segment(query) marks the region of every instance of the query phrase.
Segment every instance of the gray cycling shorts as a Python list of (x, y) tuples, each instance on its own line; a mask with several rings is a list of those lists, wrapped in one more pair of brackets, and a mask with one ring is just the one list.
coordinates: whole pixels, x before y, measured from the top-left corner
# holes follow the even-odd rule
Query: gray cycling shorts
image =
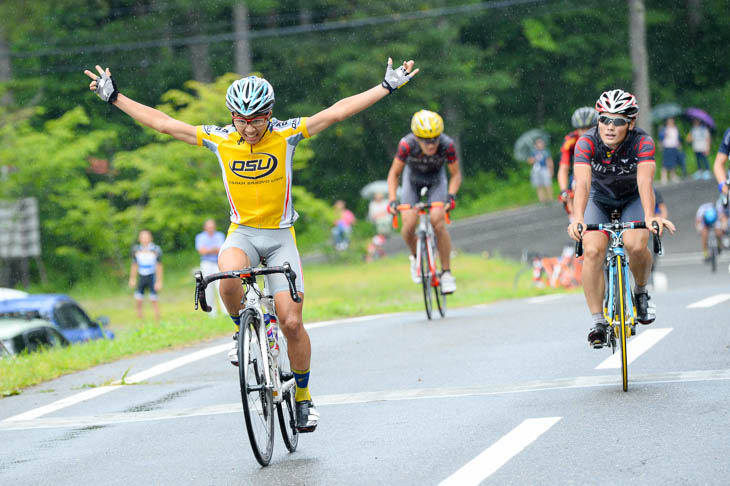
[(591, 195), (587, 203), (583, 221), (587, 224), (593, 224), (610, 223), (611, 219), (611, 213), (614, 208), (619, 209), (621, 213), (620, 220), (623, 222), (644, 222), (644, 211), (639, 197), (625, 203), (617, 204), (608, 204), (597, 200)]
[(414, 205), (420, 201), (420, 191), (422, 187), (427, 187), (428, 191), (427, 195), (429, 204), (435, 201), (447, 202), (448, 198), (448, 189), (446, 173), (443, 167), (438, 171), (432, 174), (421, 174), (411, 169), (407, 164), (402, 175), (402, 184), (401, 203), (404, 204)]
[[(267, 267), (281, 266), (287, 261), (297, 276), (295, 283), (297, 291), (304, 293), (302, 269), (300, 257), (296, 245), (295, 233), (293, 227), (277, 229), (262, 229), (239, 225), (234, 229), (229, 231), (225, 241), (220, 250), (219, 254), (228, 248), (238, 248), (244, 251), (250, 260), (251, 266), (258, 267), (264, 259)], [(267, 282), (270, 287), (268, 291), (272, 295), (284, 291), (289, 292), (288, 282), (283, 274), (273, 274), (267, 276)]]

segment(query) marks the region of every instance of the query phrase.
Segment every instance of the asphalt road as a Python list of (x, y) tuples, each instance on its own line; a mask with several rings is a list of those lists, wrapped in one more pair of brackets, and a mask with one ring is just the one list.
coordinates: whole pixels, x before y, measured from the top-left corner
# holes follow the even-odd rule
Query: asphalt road
[[(725, 269), (713, 275), (703, 264), (686, 264), (678, 257), (660, 267), (667, 285), (653, 292), (659, 319), (650, 326), (642, 326), (630, 343), (629, 392), (622, 392), (620, 370), (612, 366), (610, 350), (592, 350), (585, 341), (590, 319), (581, 294), (567, 294), (450, 310), (446, 319), (426, 320), (422, 312), (354, 319), (309, 326), (314, 349), (311, 388), (322, 417), (318, 431), (301, 437), (298, 451), (290, 455), (278, 438), (271, 466), (262, 469), (252, 456), (245, 432), (236, 371), (225, 359), (229, 339), (127, 359), (55, 380), (0, 402), (0, 476), (3, 484), (55, 485), (98, 484), (120, 485), (239, 484), (345, 485), (530, 484), (728, 484), (730, 480), (730, 406), (730, 329), (726, 323), (730, 298), (730, 275)], [(126, 374), (127, 385), (108, 385)]]
[[(478, 484), (482, 479), (488, 484), (727, 484), (730, 477), (730, 408), (730, 329), (727, 324), (730, 275), (698, 265), (667, 267), (668, 291), (655, 293), (659, 318), (652, 326), (642, 327), (629, 346), (644, 350), (630, 365), (629, 392), (622, 392), (618, 368), (599, 368), (611, 352), (590, 349), (584, 339), (590, 323), (580, 293), (500, 303), (450, 311), (446, 319), (428, 322), (420, 312), (338, 322), (309, 329), (315, 347), (311, 388), (323, 418), (317, 432), (301, 437), (298, 451), (290, 455), (278, 438), (271, 466), (261, 469), (251, 454), (241, 414), (236, 370), (225, 359), (226, 339), (185, 349), (133, 358), (68, 376), (0, 401), (0, 474), (3, 484), (61, 485), (70, 484), (221, 484), (304, 484), (308, 485), (403, 484)], [(156, 366), (210, 348), (209, 356), (157, 374), (137, 375)], [(127, 381), (144, 380), (138, 384), (98, 387), (120, 378), (128, 370)], [(63, 407), (57, 403), (91, 393), (97, 396)], [(696, 308), (687, 307), (717, 294), (715, 304)], [(54, 409), (37, 409), (55, 403)]]

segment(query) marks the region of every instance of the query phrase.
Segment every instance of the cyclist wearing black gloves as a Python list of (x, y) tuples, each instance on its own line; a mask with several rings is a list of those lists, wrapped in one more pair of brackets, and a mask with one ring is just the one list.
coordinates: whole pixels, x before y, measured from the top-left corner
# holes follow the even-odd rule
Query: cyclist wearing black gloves
[[(401, 200), (402, 204), (414, 205), (420, 201), (419, 190), (423, 187), (428, 187), (428, 202), (440, 201), (444, 203), (444, 208), (431, 207), (430, 218), (436, 237), (440, 260), (442, 264), (441, 289), (444, 294), (453, 293), (456, 289), (455, 280), (450, 271), (451, 239), (446, 228), (444, 210), (449, 211), (455, 207), (457, 193), (461, 183), (461, 172), (453, 140), (443, 132), (444, 126), (442, 117), (437, 113), (421, 109), (413, 115), (411, 123), (411, 133), (401, 139), (387, 178), (390, 204), (389, 209), (392, 214), (396, 213), (396, 196), (399, 179), (402, 173), (402, 194)], [(420, 283), (417, 270), (416, 253), (417, 238), (415, 232), (418, 221), (418, 210), (412, 209), (402, 212), (403, 227), (402, 235), (410, 251), (411, 276), (414, 283)], [(448, 165), (451, 177), (448, 185), (444, 165)]]
[[(606, 343), (607, 324), (603, 312), (602, 300), (605, 286), (603, 267), (608, 240), (607, 234), (599, 231), (582, 232), (586, 224), (610, 223), (610, 213), (615, 209), (621, 212), (621, 221), (645, 221), (647, 228), (652, 228), (652, 223), (658, 223), (660, 236), (665, 225), (673, 234), (675, 227), (671, 222), (655, 214), (655, 198), (652, 184), (656, 168), (654, 142), (648, 134), (634, 125), (639, 109), (635, 97), (630, 93), (616, 89), (602, 93), (595, 105), (598, 115), (598, 125), (584, 134), (577, 142), (574, 157), (575, 194), (574, 199), (574, 220), (568, 227), (568, 232), (575, 241), (582, 239), (584, 251), (583, 277), (584, 293), (594, 323), (587, 340), (593, 345)], [(638, 322), (648, 325), (655, 320), (655, 310), (649, 306), (649, 296), (646, 288), (650, 275), (652, 256), (647, 246), (650, 230), (636, 229), (625, 231), (624, 244), (629, 257), (630, 268), (635, 280), (634, 295)]]

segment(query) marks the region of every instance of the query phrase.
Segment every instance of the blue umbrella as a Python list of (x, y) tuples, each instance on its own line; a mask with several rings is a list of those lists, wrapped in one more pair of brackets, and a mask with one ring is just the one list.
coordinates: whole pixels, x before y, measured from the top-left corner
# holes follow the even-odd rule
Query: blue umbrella
[(546, 147), (549, 146), (550, 140), (550, 135), (542, 129), (532, 129), (520, 135), (514, 145), (514, 158), (520, 161), (527, 161), (534, 147), (534, 143), (536, 139), (540, 138), (544, 140)]
[(674, 102), (665, 102), (652, 107), (651, 113), (653, 122), (658, 123), (668, 118), (672, 118), (681, 115), (683, 111), (682, 107), (678, 104)]

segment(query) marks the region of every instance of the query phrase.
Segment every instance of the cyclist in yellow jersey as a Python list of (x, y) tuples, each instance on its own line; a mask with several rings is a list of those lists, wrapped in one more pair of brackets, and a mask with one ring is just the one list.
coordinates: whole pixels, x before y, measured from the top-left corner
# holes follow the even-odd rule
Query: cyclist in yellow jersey
[[(220, 165), (225, 189), (231, 210), (231, 227), (217, 259), (221, 272), (258, 265), (263, 258), (272, 267), (287, 261), (298, 271), (297, 292), (303, 297), (302, 271), (292, 226), (297, 218), (291, 199), (292, 161), (297, 143), (369, 107), (407, 83), (419, 70), (413, 69), (414, 61), (407, 61), (393, 70), (392, 60), (388, 59), (385, 76), (380, 85), (342, 100), (312, 116), (280, 121), (271, 117), (275, 99), (273, 87), (263, 78), (252, 76), (235, 81), (227, 90), (226, 105), (232, 116), (232, 124), (225, 127), (206, 125), (196, 127), (175, 119), (160, 111), (132, 100), (119, 92), (109, 70), (96, 66), (97, 74), (87, 70), (83, 72), (92, 79), (89, 86), (102, 100), (114, 105), (143, 125), (187, 143), (206, 147), (215, 154)], [(291, 300), (285, 278), (270, 279), (280, 326), (288, 341), (288, 353), (296, 384), (296, 427), (301, 432), (313, 432), (320, 417), (312, 402), (308, 386), (311, 351), (310, 341), (302, 320), (302, 304)], [(244, 289), (233, 279), (220, 281), (220, 294), (232, 319), (239, 326), (239, 311)], [(237, 354), (234, 349), (232, 363), (237, 364)]]

